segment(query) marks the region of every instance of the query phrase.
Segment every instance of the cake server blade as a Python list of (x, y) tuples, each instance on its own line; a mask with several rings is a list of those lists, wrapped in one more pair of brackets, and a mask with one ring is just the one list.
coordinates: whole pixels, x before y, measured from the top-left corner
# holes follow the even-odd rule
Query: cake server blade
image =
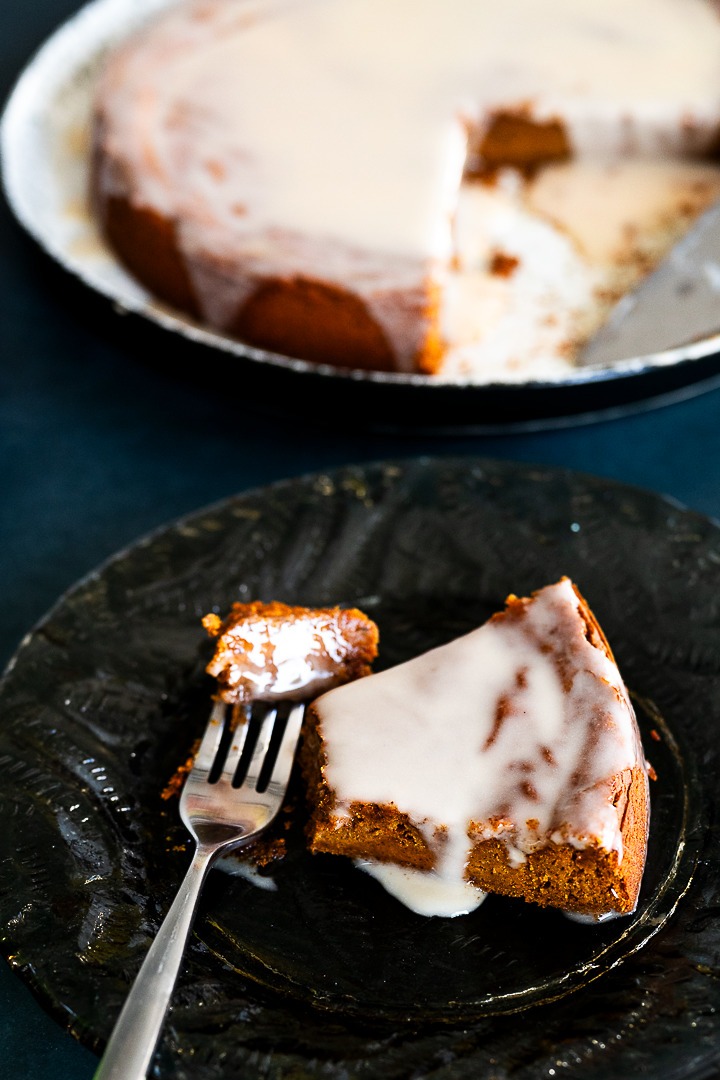
[(606, 366), (618, 361), (647, 356), (683, 346), (720, 332), (720, 203), (716, 203), (700, 217), (651, 274), (634, 290), (630, 292), (617, 303), (606, 322), (581, 350), (577, 362), (580, 366)]

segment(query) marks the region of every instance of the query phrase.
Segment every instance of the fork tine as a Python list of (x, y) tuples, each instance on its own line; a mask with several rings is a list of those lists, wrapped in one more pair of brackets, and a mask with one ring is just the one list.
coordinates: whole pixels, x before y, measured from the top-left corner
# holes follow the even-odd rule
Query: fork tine
[(220, 744), (225, 724), (227, 707), (222, 701), (216, 701), (213, 706), (201, 743), (194, 760), (193, 768), (209, 773), (215, 760)]
[(292, 707), (287, 719), (285, 728), (273, 770), (270, 779), (270, 783), (286, 787), (288, 782), (294, 761), (300, 732), (305, 712), (305, 703), (296, 703)]
[(251, 758), (247, 768), (245, 777), (238, 777), (244, 784), (252, 788), (256, 787), (262, 769), (262, 765), (270, 746), (273, 729), (278, 719), (278, 707), (269, 705), (261, 718), (259, 730)]
[(244, 749), (252, 730), (251, 707), (247, 706), (244, 710), (244, 716), (239, 718), (233, 731), (232, 742), (222, 769), (222, 779), (231, 782), (235, 774)]

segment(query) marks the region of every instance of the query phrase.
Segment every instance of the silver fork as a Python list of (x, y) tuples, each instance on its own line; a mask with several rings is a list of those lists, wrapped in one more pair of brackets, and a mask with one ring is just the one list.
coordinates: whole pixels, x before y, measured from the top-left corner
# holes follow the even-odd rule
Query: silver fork
[(300, 732), (305, 705), (293, 702), (286, 720), (276, 705), (263, 707), (259, 723), (248, 715), (231, 731), (230, 707), (216, 702), (180, 798), (180, 816), (196, 842), (194, 858), (129, 993), (93, 1080), (142, 1080), (146, 1075), (161, 1031), (193, 921), (201, 889), (210, 867), (218, 856), (249, 842), (267, 827), (279, 811), (286, 792)]

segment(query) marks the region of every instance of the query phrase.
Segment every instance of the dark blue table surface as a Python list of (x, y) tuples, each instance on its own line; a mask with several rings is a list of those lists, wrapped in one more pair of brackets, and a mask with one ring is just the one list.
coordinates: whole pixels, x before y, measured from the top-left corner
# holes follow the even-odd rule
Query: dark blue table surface
[[(330, 415), (317, 423), (310, 400), (299, 401), (296, 418), (278, 417), (234, 388), (217, 390), (196, 370), (184, 375), (172, 370), (173, 341), (138, 324), (125, 329), (119, 316), (73, 287), (23, 233), (3, 202), (0, 206), (0, 569), (3, 579), (0, 619), (0, 663), (5, 664), (24, 634), (66, 588), (109, 555), (159, 524), (230, 494), (274, 480), (347, 463), (401, 456), (467, 453), (575, 468), (662, 492), (703, 513), (720, 518), (720, 390), (715, 389), (676, 404), (594, 424), (538, 433), (448, 436), (373, 434)], [(0, 1073), (21, 1080), (83, 1080), (92, 1076), (96, 1059), (47, 1015), (6, 963), (0, 959)], [(77, 6), (74, 0), (25, 0), (0, 7), (0, 94), (4, 100), (18, 72), (44, 37)]]

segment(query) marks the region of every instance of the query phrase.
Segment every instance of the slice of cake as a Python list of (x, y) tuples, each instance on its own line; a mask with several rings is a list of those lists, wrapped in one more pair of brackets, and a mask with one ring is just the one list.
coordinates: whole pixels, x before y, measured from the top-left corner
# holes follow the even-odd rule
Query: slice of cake
[(312, 851), (340, 854), (359, 860), (394, 892), (401, 888), (411, 906), (426, 913), (456, 914), (476, 906), (486, 892), (499, 893), (589, 916), (630, 913), (636, 906), (645, 861), (649, 813), (648, 771), (632, 705), (606, 639), (584, 599), (568, 578), (523, 598), (509, 596), (505, 610), (471, 633), (405, 663), (319, 697), (311, 708), (303, 758), (311, 802), (310, 843)]
[(256, 700), (308, 699), (330, 688), (368, 674), (377, 652), (378, 632), (376, 625), (357, 608), (309, 608), (277, 602), (234, 603), (229, 614), (224, 620), (215, 614), (207, 614), (202, 621), (207, 631), (215, 640), (215, 650), (206, 670), (217, 679), (217, 696), (228, 704), (243, 705)]
[[(663, 177), (662, 219), (678, 220), (678, 206), (705, 206), (715, 190), (697, 161), (716, 152), (720, 113), (720, 17), (711, 0), (522, 0), (304, 0), (198, 0), (169, 4), (160, 18), (112, 51), (96, 91), (91, 190), (102, 229), (124, 264), (154, 295), (221, 332), (292, 357), (346, 367), (435, 374), (449, 356), (458, 374), (506, 375), (526, 357), (564, 356), (589, 327), (586, 308), (601, 305), (609, 281), (583, 258), (582, 236), (565, 235), (561, 201), (538, 216), (500, 196), (487, 226), (488, 244), (464, 223), (478, 215), (474, 200), (460, 195), (512, 167), (516, 179), (552, 162), (599, 161), (610, 170), (619, 159), (686, 164), (679, 192), (673, 176)], [(628, 242), (644, 225), (617, 210), (613, 229)]]

